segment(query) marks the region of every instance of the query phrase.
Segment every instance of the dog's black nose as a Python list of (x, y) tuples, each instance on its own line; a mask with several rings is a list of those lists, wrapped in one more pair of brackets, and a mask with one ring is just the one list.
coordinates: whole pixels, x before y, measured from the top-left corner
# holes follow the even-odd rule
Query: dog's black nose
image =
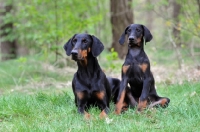
[(135, 37), (133, 36), (129, 36), (129, 41), (135, 41)]
[(77, 55), (78, 53), (78, 51), (76, 50), (72, 50), (71, 53), (73, 55)]

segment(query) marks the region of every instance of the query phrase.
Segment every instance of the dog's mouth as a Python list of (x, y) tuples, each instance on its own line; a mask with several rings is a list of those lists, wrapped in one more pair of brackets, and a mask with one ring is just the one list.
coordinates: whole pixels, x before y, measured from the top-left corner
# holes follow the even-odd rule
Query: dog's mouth
[(128, 45), (131, 47), (139, 47), (140, 45), (141, 44), (133, 41), (129, 41)]
[(76, 61), (80, 61), (84, 60), (83, 57), (79, 56), (77, 55), (79, 54), (72, 54), (72, 60)]
[(72, 60), (77, 61), (78, 59), (78, 55), (76, 54), (77, 55), (72, 55), (72, 59), (71, 57)]

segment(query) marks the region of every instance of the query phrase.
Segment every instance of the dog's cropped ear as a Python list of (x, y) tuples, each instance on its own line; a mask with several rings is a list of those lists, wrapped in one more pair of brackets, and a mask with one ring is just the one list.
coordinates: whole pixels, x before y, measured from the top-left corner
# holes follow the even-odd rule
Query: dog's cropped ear
[(65, 49), (67, 55), (70, 56), (71, 54), (71, 52), (73, 48), (72, 41), (75, 36), (76, 36), (76, 34), (71, 38), (70, 38), (66, 44), (65, 44), (63, 48)]
[(94, 57), (96, 57), (104, 50), (104, 46), (100, 40), (96, 37), (92, 35), (91, 38), (92, 36), (93, 41), (92, 46), (92, 50), (91, 50)]
[(146, 42), (150, 42), (151, 41), (153, 37), (148, 28), (143, 25), (142, 26), (144, 31), (144, 35), (145, 43), (146, 45)]
[(119, 42), (121, 45), (124, 44), (125, 40), (125, 37), (127, 33), (126, 33), (129, 27), (130, 26), (126, 27), (125, 31), (123, 32), (119, 40)]

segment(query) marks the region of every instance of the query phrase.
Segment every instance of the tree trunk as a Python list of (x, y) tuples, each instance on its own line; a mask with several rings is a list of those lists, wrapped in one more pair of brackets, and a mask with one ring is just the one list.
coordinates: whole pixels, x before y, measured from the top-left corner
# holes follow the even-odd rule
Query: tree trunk
[(180, 29), (180, 25), (179, 25), (180, 23), (179, 16), (181, 9), (181, 5), (179, 4), (175, 1), (173, 3), (173, 13), (172, 15), (175, 25), (173, 28), (173, 32), (174, 40), (176, 45), (175, 49), (176, 47), (175, 51), (178, 51), (176, 52), (176, 56), (178, 63), (178, 65), (181, 70), (182, 67), (182, 56), (180, 51), (181, 47), (181, 42), (180, 31), (179, 27)]
[(198, 8), (198, 12), (200, 17), (200, 0), (197, 0)]
[(13, 23), (8, 23), (4, 24), (3, 20), (5, 15), (11, 11), (12, 10), (12, 6), (10, 5), (5, 5), (5, 3), (1, 2), (0, 5), (0, 22), (1, 26), (0, 24), (1, 35), (0, 37), (1, 41), (0, 50), (1, 50), (0, 55), (1, 53), (1, 59), (4, 60), (12, 59), (16, 58), (17, 55), (16, 50), (16, 46), (17, 48), (15, 40), (14, 41), (4, 40), (1, 39), (9, 35), (12, 31), (13, 27)]
[(123, 59), (127, 53), (128, 47), (126, 44), (122, 45), (119, 44), (118, 40), (119, 40), (121, 35), (124, 31), (127, 26), (133, 23), (133, 10), (131, 6), (132, 2), (132, 0), (110, 0), (110, 9), (111, 15), (112, 33), (112, 48), (117, 52), (120, 59)]
[[(148, 10), (146, 13), (146, 17), (145, 18), (146, 22), (146, 26), (151, 32), (153, 29), (153, 24), (154, 18), (154, 14), (152, 10)], [(151, 0), (146, 0), (147, 5), (151, 5)]]

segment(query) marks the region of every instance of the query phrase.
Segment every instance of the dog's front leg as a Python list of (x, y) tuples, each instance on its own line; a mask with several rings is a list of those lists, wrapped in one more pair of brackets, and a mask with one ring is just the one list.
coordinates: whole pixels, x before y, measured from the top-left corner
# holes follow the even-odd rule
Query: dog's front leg
[(139, 102), (137, 110), (140, 111), (141, 111), (146, 108), (147, 104), (148, 95), (149, 95), (150, 86), (151, 82), (150, 84), (151, 81), (148, 77), (144, 79), (143, 83), (143, 87), (141, 95), (139, 99)]
[(126, 92), (127, 83), (128, 79), (127, 77), (124, 77), (121, 82), (120, 85), (120, 89), (119, 94), (117, 100), (117, 102), (115, 108), (115, 114), (120, 114), (122, 109), (125, 96)]
[(129, 101), (130, 107), (135, 108), (138, 104), (135, 99), (131, 93), (130, 88), (128, 86), (126, 89), (126, 95)]
[(78, 113), (83, 114), (85, 119), (90, 119), (90, 114), (89, 113), (85, 111), (85, 109), (87, 102), (87, 94), (84, 92), (76, 92), (77, 100), (78, 109)]
[(101, 120), (102, 119), (105, 119), (107, 116), (110, 110), (107, 106), (105, 107), (104, 108), (101, 112), (99, 116)]
[(100, 91), (95, 93), (97, 101), (97, 103), (101, 110), (102, 110), (99, 116), (100, 116), (100, 119), (102, 119), (106, 118), (109, 112), (109, 104), (107, 103), (110, 103), (106, 100), (108, 100), (107, 92), (106, 94), (105, 91)]

